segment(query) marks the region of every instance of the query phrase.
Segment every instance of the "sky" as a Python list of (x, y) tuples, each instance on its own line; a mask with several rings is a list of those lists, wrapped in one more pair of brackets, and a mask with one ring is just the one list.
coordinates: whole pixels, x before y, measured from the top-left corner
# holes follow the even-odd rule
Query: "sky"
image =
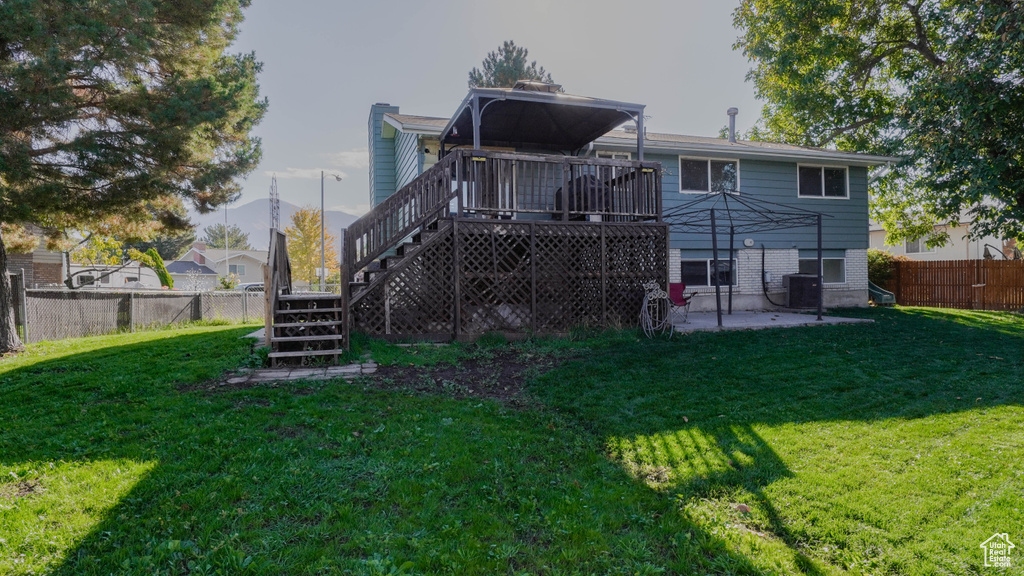
[(367, 132), (369, 106), (380, 101), (399, 106), (401, 113), (449, 118), (467, 93), (467, 73), (507, 39), (529, 50), (529, 58), (545, 68), (567, 93), (645, 104), (648, 131), (714, 136), (727, 124), (726, 108), (738, 106), (737, 130), (746, 130), (756, 121), (761, 107), (745, 77), (751, 64), (732, 47), (739, 33), (732, 25), (732, 13), (740, 0), (609, 1), (605, 0), (442, 0), (434, 2), (343, 0), (253, 0), (232, 51), (254, 52), (264, 66), (259, 78), (261, 94), (269, 99), (269, 111), (254, 133), (263, 140), (262, 164), (244, 181), (242, 197), (233, 206), (268, 197), (272, 175), (276, 174), (281, 198), (297, 205), (320, 205), (320, 170), (343, 177), (340, 182), (328, 176), (325, 184), (326, 208), (360, 215), (369, 210)]

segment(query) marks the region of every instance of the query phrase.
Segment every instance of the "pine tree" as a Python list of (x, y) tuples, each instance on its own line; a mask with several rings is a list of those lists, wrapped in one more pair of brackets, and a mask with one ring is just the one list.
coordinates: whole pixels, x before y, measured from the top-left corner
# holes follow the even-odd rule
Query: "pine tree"
[[(209, 248), (214, 249), (225, 249), (225, 224), (217, 223), (206, 227), (200, 240)], [(229, 250), (252, 250), (247, 233), (245, 233), (236, 225), (229, 225), (227, 228), (227, 240)]]
[[(57, 239), (69, 230), (94, 230), (107, 225), (126, 231), (158, 220), (168, 232), (188, 226), (173, 210), (184, 200), (203, 213), (240, 195), (239, 178), (254, 169), (260, 158), (260, 141), (249, 134), (265, 113), (267, 102), (260, 98), (256, 77), (261, 66), (252, 54), (228, 54), (249, 0), (154, 0), (69, 2), (65, 0), (6, 0), (0, 3), (0, 225), (37, 224)], [(0, 353), (21, 347), (14, 329), (5, 245), (0, 235)]]
[(528, 49), (521, 47), (517, 47), (512, 40), (508, 40), (496, 51), (488, 53), (487, 57), (482, 61), (483, 70), (474, 67), (469, 73), (468, 84), (470, 88), (479, 87), (513, 87), (518, 80), (534, 80), (549, 83), (553, 82), (551, 75), (542, 67), (538, 67), (536, 61), (528, 62)]

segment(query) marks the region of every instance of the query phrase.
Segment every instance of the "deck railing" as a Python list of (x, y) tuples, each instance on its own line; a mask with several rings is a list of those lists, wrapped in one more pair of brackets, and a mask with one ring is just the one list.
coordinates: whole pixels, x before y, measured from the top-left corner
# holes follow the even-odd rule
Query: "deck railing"
[(599, 217), (601, 221), (626, 221), (661, 220), (660, 172), (658, 163), (610, 159), (569, 157), (498, 152), (460, 151), (463, 157), (457, 177), (460, 196), (460, 214), (465, 213), (511, 217), (517, 214), (545, 214), (556, 220), (580, 220)]
[(347, 275), (364, 267), (424, 224), (446, 212), (455, 194), (452, 179), (455, 164), (461, 159), (461, 155), (451, 154), (430, 168), (410, 183), (383, 201), (370, 212), (351, 224), (345, 231), (344, 248), (344, 263)]
[(522, 215), (535, 219), (543, 215), (555, 220), (660, 221), (662, 209), (660, 164), (654, 162), (526, 154), (473, 150), (455, 150), (346, 229), (343, 258), (346, 274), (355, 273), (431, 220), (451, 215), (499, 218), (516, 218)]

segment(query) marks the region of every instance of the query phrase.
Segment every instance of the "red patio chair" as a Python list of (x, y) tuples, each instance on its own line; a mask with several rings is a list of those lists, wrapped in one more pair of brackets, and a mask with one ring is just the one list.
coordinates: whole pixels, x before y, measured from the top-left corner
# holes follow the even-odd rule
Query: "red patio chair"
[(683, 323), (686, 323), (688, 317), (689, 307), (692, 299), (698, 292), (693, 292), (687, 296), (685, 295), (686, 283), (670, 283), (668, 296), (674, 306), (673, 311), (681, 308), (684, 312)]

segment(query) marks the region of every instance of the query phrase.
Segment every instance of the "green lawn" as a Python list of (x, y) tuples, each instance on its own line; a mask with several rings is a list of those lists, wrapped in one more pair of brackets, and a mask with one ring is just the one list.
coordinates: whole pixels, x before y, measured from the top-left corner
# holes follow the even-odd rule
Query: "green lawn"
[[(401, 348), (360, 342), (393, 371), (370, 382), (300, 382), (238, 390), (213, 389), (209, 383), (250, 360), (249, 327), (199, 327), (44, 343), (0, 363), (0, 574), (891, 574), (896, 575), (1024, 573), (1024, 552), (1004, 571), (982, 567), (980, 542), (1002, 531), (1024, 551), (1024, 329), (1020, 315), (897, 308), (848, 312), (876, 319), (874, 324), (690, 335), (652, 342), (629, 332), (504, 345)], [(515, 356), (526, 366), (526, 397), (494, 401), (475, 394), (502, 384), (479, 368)]]

